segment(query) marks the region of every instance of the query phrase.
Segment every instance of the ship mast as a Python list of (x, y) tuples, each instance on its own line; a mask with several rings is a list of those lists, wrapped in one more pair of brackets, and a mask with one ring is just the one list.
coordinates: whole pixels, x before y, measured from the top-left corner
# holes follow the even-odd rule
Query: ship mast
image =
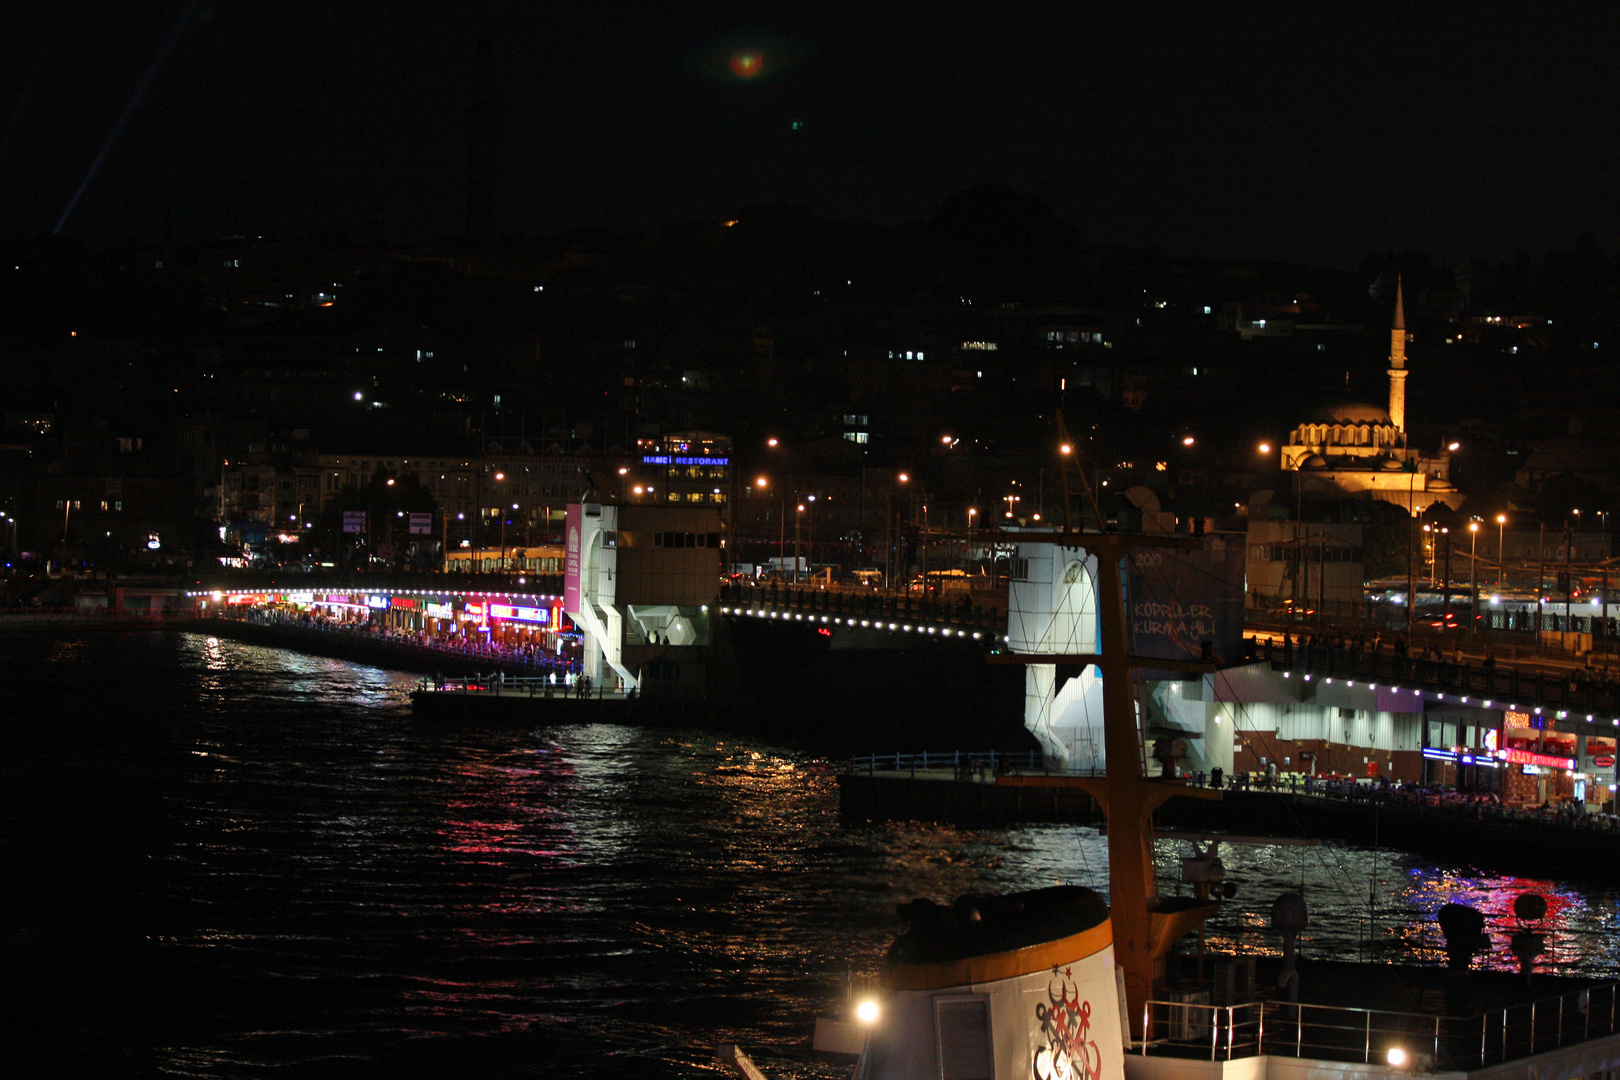
[(1103, 777), (1077, 779), (1078, 785), (1096, 799), (1107, 818), (1110, 868), (1110, 911), (1116, 963), (1124, 975), (1128, 1027), (1135, 1038), (1143, 1038), (1143, 1008), (1164, 976), (1164, 961), (1174, 943), (1219, 909), (1219, 902), (1159, 896), (1152, 855), (1152, 814), (1163, 803), (1176, 796), (1219, 800), (1219, 791), (1191, 787), (1177, 780), (1151, 779), (1142, 774), (1142, 742), (1132, 690), (1132, 668), (1211, 671), (1214, 663), (1131, 655), (1122, 566), (1133, 551), (1150, 547), (1192, 548), (1201, 543), (1193, 537), (1107, 533), (1011, 534), (1008, 538), (1020, 543), (1048, 543), (1083, 549), (1096, 557), (1096, 591), (1100, 633), (1098, 654), (1059, 655), (1003, 652), (990, 658), (995, 663), (1097, 665), (1102, 677), (1106, 769)]

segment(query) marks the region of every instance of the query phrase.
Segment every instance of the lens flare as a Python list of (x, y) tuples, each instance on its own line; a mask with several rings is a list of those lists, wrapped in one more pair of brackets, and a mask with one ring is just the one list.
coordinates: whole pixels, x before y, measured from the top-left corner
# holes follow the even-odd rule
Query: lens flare
[(739, 78), (747, 79), (757, 76), (763, 69), (763, 59), (760, 54), (752, 52), (741, 52), (733, 55), (730, 59), (729, 64), (732, 72)]

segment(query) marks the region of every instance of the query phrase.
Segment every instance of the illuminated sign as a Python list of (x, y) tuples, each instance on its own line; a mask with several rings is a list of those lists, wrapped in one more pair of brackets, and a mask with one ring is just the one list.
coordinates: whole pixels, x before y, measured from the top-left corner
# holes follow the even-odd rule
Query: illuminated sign
[(1482, 748), (1489, 752), (1493, 753), (1499, 748), (1499, 733), (1495, 728), (1484, 730), (1481, 739)]
[(550, 609), (541, 608), (525, 607), (491, 603), (489, 607), (489, 613), (491, 617), (545, 624), (550, 624)]
[(1506, 711), (1504, 713), (1504, 722), (1507, 726), (1524, 727), (1526, 728), (1531, 727), (1531, 716), (1529, 713)]
[(389, 605), (388, 597), (371, 595), (366, 597), (365, 604), (368, 608), (377, 609), (386, 609)]
[(1605, 768), (1614, 767), (1616, 759), (1612, 756), (1597, 756), (1593, 760), (1594, 767), (1601, 768)]
[(390, 606), (396, 608), (416, 608), (416, 603), (414, 599), (402, 597), (393, 597), (390, 602)]
[(642, 458), (643, 464), (656, 465), (709, 466), (725, 466), (729, 464), (729, 458), (717, 457), (704, 457), (673, 455), (647, 455)]
[(483, 604), (469, 602), (465, 605), (464, 612), (467, 616), (475, 617), (477, 620), (482, 621), (485, 609)]
[(1512, 764), (1529, 765), (1552, 769), (1573, 769), (1575, 765), (1574, 759), (1537, 753), (1529, 751), (1510, 748), (1498, 752), (1502, 758)]
[(449, 605), (437, 603), (429, 602), (425, 604), (425, 612), (429, 617), (447, 619), (453, 617), (453, 611)]

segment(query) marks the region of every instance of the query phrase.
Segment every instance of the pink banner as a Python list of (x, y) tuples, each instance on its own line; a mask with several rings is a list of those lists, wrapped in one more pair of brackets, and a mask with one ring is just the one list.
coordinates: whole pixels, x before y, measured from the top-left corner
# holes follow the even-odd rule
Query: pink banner
[(572, 613), (580, 611), (582, 599), (581, 576), (581, 551), (583, 516), (581, 504), (569, 504), (566, 513), (566, 539), (564, 597), (564, 610)]

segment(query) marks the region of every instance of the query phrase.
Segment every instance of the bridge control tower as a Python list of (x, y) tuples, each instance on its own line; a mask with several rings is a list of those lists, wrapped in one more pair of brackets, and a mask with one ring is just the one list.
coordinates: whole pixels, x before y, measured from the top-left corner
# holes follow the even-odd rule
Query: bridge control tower
[[(1245, 546), (1241, 533), (1194, 536), (1029, 532), (1006, 530), (1014, 548), (1009, 587), (1006, 661), (1025, 664), (1024, 725), (1037, 737), (1049, 762), (1066, 768), (1101, 769), (1107, 764), (1104, 685), (1098, 657), (1102, 650), (1103, 570), (1100, 559), (1119, 560), (1111, 572), (1122, 594), (1113, 598), (1126, 619), (1122, 630), (1136, 681), (1187, 678), (1187, 669), (1210, 671), (1219, 660), (1233, 661), (1242, 643)], [(1141, 705), (1132, 696), (1129, 700), (1140, 741), (1143, 727)]]
[(701, 694), (707, 686), (711, 624), (717, 596), (721, 555), (719, 509), (589, 502), (570, 504), (567, 509), (563, 608), (583, 635), (583, 671), (598, 687), (651, 694)]

